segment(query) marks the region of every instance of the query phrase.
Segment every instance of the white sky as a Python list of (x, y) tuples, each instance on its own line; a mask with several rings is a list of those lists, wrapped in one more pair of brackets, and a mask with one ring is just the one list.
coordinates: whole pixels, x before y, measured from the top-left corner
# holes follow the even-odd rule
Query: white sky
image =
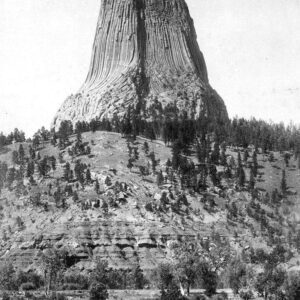
[[(230, 115), (251, 116), (268, 120), (281, 121), (299, 123), (300, 105), (300, 0), (187, 0), (195, 25), (198, 36), (198, 41), (207, 63), (210, 81), (212, 85), (224, 99)], [(56, 112), (66, 97), (80, 88), (87, 74), (100, 4), (100, 0), (0, 0), (0, 130), (6, 133), (16, 127), (23, 129), (29, 136), (43, 125), (49, 126)]]

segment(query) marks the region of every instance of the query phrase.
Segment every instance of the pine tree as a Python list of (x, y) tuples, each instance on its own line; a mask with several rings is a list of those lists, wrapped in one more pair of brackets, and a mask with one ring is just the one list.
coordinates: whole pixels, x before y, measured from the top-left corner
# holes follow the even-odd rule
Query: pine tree
[(34, 161), (29, 161), (27, 165), (27, 167), (26, 176), (30, 178), (33, 174), (34, 175), (35, 166)]
[(70, 181), (70, 173), (71, 169), (70, 164), (71, 163), (67, 162), (64, 167), (64, 175), (63, 175), (65, 180), (68, 182)]
[(218, 165), (219, 164), (220, 154), (220, 148), (219, 143), (215, 142), (214, 144), (214, 148), (212, 153), (211, 156), (211, 163)]
[(35, 152), (32, 147), (33, 146), (29, 146), (29, 152), (30, 158), (34, 160), (35, 158)]
[(249, 189), (252, 190), (254, 189), (255, 185), (255, 181), (253, 169), (251, 168), (250, 172), (249, 185)]
[(160, 172), (158, 172), (156, 180), (158, 187), (162, 185), (164, 181), (163, 175), (161, 169)]
[(181, 155), (181, 142), (178, 140), (177, 140), (173, 143), (172, 150), (172, 165), (174, 170), (177, 170), (180, 165)]
[(220, 156), (220, 163), (222, 166), (226, 166), (227, 164), (227, 158), (226, 153), (222, 148)]
[(245, 149), (243, 157), (243, 162), (246, 164), (248, 160), (249, 157), (249, 153), (247, 149)]
[(258, 164), (257, 157), (257, 153), (258, 152), (254, 151), (253, 156), (253, 173), (254, 177), (257, 177), (258, 171)]
[(39, 172), (41, 176), (46, 176), (49, 170), (48, 162), (47, 157), (45, 157), (39, 162), (38, 166)]
[(241, 156), (240, 152), (238, 152), (238, 159), (237, 157), (238, 164), (238, 168), (239, 170), (242, 166), (242, 163)]
[(284, 169), (282, 172), (281, 186), (281, 190), (284, 197), (285, 196), (287, 191), (287, 186), (286, 177), (286, 173)]
[(89, 183), (90, 183), (92, 179), (91, 178), (91, 173), (89, 169), (87, 169), (86, 174), (86, 182)]
[(6, 182), (9, 189), (10, 189), (12, 184), (13, 184), (14, 180), (15, 180), (16, 170), (15, 168), (9, 168), (7, 172), (6, 178)]
[(134, 158), (135, 160), (139, 160), (139, 155), (138, 148), (134, 148)]
[(101, 207), (105, 215), (109, 214), (108, 213), (108, 208), (109, 210), (108, 203), (104, 200)]
[(238, 185), (241, 187), (243, 187), (245, 183), (245, 173), (243, 167), (240, 167), (238, 171)]
[(147, 141), (145, 141), (143, 147), (143, 149), (146, 155), (150, 154), (149, 153), (149, 145)]
[(77, 180), (82, 184), (84, 183), (84, 176), (83, 174), (84, 168), (80, 161), (81, 160), (77, 160), (75, 164), (74, 170), (75, 174)]
[(196, 147), (196, 152), (199, 164), (200, 163), (205, 163), (206, 159), (206, 146), (205, 144), (201, 144), (198, 140)]
[(18, 157), (20, 162), (23, 163), (24, 161), (25, 156), (25, 152), (22, 144), (20, 144), (18, 151)]
[(53, 173), (56, 169), (56, 159), (53, 155), (51, 158), (51, 167), (53, 171)]
[(98, 179), (96, 179), (95, 184), (95, 191), (98, 195), (100, 192), (100, 185)]
[(145, 280), (143, 272), (139, 264), (134, 270), (133, 272), (134, 284), (135, 289), (140, 290), (142, 290), (143, 289), (145, 284)]
[(215, 165), (210, 165), (210, 175), (212, 182), (214, 186), (218, 186), (220, 183), (220, 181), (217, 173), (217, 169)]

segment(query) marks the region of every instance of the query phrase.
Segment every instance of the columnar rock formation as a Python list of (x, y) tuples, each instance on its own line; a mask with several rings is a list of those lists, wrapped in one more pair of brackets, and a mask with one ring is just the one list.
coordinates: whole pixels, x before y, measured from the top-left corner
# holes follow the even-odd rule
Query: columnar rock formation
[(213, 108), (213, 112), (217, 118), (227, 118), (226, 108), (222, 100), (209, 84), (205, 61), (197, 43), (197, 39), (192, 19), (189, 14), (188, 8), (184, 0), (102, 0), (101, 7), (92, 54), (90, 68), (85, 82), (77, 94), (69, 97), (64, 103), (55, 117), (54, 124), (56, 128), (62, 120), (87, 121), (97, 117), (101, 118), (106, 117), (111, 118), (114, 114), (123, 115), (129, 105), (142, 107), (144, 110), (158, 100), (163, 106), (176, 101), (176, 105), (190, 114), (198, 114), (205, 95), (209, 94), (209, 105)]

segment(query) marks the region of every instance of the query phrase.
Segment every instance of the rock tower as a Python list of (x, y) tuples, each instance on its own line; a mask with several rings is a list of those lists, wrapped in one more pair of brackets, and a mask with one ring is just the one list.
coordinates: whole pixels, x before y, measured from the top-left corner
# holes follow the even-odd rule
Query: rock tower
[(205, 60), (198, 46), (196, 32), (187, 5), (184, 0), (102, 0), (89, 71), (86, 79), (78, 93), (67, 98), (58, 112), (54, 120), (54, 126), (58, 127), (62, 120), (71, 120), (74, 124), (78, 121), (89, 121), (95, 118), (112, 118), (114, 114), (121, 116), (126, 112), (129, 105), (138, 106), (145, 111), (158, 101), (164, 106), (174, 102), (181, 111), (187, 111), (189, 115), (198, 115), (203, 103), (207, 103), (207, 109), (214, 118), (221, 119), (227, 119), (227, 112), (223, 101), (209, 84)]

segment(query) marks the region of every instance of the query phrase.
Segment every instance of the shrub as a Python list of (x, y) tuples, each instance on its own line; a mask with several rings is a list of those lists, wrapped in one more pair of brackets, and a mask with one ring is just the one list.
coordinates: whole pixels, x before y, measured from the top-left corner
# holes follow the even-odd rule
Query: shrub
[(11, 263), (7, 262), (0, 266), (0, 288), (3, 290), (17, 290), (18, 286), (17, 285), (16, 278), (16, 274), (13, 266)]
[(216, 295), (215, 295), (210, 299), (214, 300), (226, 300), (228, 299), (228, 295), (224, 292), (221, 293)]
[(84, 290), (88, 289), (89, 285), (88, 279), (86, 276), (79, 274), (72, 273), (64, 276), (64, 278), (63, 283), (64, 281), (63, 289), (66, 290)]
[(108, 299), (109, 296), (108, 293), (106, 286), (104, 284), (97, 282), (96, 282), (92, 284), (90, 288), (90, 300), (104, 300)]
[(26, 291), (24, 297), (25, 295), (25, 299), (31, 299), (31, 298), (35, 299), (34, 295), (28, 291)]
[(10, 295), (9, 297), (8, 293), (4, 292), (2, 295), (2, 300), (10, 300)]
[(62, 286), (62, 290), (73, 291), (78, 290), (82, 290), (85, 289), (81, 287), (83, 286), (77, 283), (66, 283)]
[(52, 292), (50, 297), (49, 300), (67, 300), (66, 296), (62, 294), (54, 292)]
[(244, 290), (239, 293), (241, 299), (245, 300), (249, 300), (254, 299), (254, 296), (251, 290), (245, 290), (244, 292)]
[(22, 291), (31, 291), (36, 289), (36, 288), (35, 284), (31, 282), (26, 282), (28, 283), (23, 283), (20, 287)]
[(42, 286), (43, 286), (44, 283), (42, 277), (39, 275), (33, 272), (29, 272), (19, 271), (17, 274), (17, 284), (18, 286), (22, 286), (24, 284), (32, 283), (35, 287), (35, 289), (37, 289)]
[(145, 209), (150, 212), (153, 212), (153, 207), (151, 203), (147, 203), (145, 206)]

